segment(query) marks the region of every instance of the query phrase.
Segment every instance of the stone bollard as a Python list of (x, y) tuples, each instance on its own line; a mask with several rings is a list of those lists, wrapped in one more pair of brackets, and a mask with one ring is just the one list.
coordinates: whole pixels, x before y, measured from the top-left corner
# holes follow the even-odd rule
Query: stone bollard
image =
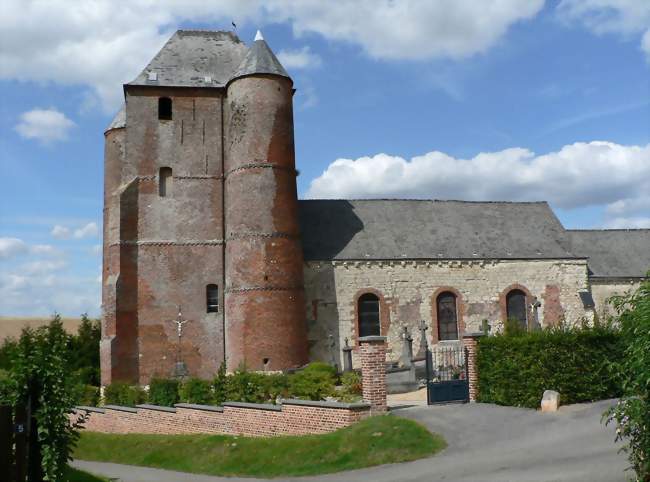
[(476, 402), (478, 397), (478, 389), (479, 375), (477, 363), (477, 357), (478, 339), (484, 334), (480, 332), (478, 333), (469, 333), (463, 335), (463, 344), (467, 352), (467, 373), (469, 385), (469, 398), (470, 402)]
[(551, 390), (545, 390), (541, 402), (541, 412), (554, 412), (558, 410), (560, 402), (560, 395), (557, 391)]
[(359, 338), (362, 382), (362, 390), (363, 400), (371, 405), (371, 414), (387, 412), (387, 399), (386, 368), (385, 364), (386, 358), (386, 337), (378, 336), (369, 336)]

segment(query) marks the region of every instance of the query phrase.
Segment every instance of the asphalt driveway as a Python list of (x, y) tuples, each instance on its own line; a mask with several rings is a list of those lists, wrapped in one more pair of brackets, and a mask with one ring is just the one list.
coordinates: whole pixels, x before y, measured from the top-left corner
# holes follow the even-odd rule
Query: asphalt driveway
[[(614, 445), (614, 427), (604, 427), (600, 422), (602, 412), (614, 402), (599, 402), (562, 407), (559, 412), (543, 414), (538, 411), (483, 404), (450, 405), (429, 407), (423, 406), (394, 409), (393, 413), (419, 421), (434, 432), (441, 433), (448, 441), (448, 448), (434, 457), (402, 464), (394, 464), (324, 476), (282, 480), (346, 482), (432, 482), (437, 481), (470, 482), (573, 482), (616, 482), (629, 480), (632, 474), (624, 471), (627, 465), (625, 455), (617, 453), (620, 444)], [(198, 482), (237, 481), (251, 482), (258, 479), (225, 478), (201, 476), (111, 464), (77, 461), (73, 465), (94, 473), (116, 478), (124, 482), (167, 482), (194, 481)]]

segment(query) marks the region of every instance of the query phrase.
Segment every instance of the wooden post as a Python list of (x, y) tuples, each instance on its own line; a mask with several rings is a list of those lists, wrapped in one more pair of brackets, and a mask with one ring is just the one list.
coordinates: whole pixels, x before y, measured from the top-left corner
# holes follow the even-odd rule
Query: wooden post
[(9, 477), (13, 469), (12, 451), (13, 447), (13, 440), (12, 407), (3, 405), (0, 408), (0, 467), (4, 467)]

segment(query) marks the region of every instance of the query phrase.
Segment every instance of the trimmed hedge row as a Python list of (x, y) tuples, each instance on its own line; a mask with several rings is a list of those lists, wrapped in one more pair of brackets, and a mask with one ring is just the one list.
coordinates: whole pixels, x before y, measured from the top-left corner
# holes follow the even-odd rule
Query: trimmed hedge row
[(479, 373), (479, 401), (502, 405), (538, 408), (544, 390), (551, 389), (559, 392), (563, 404), (583, 402), (619, 397), (622, 393), (622, 381), (611, 368), (611, 363), (621, 361), (625, 347), (620, 332), (608, 327), (594, 328), (550, 329), (513, 336), (499, 335), (482, 338), (479, 342), (477, 361)]

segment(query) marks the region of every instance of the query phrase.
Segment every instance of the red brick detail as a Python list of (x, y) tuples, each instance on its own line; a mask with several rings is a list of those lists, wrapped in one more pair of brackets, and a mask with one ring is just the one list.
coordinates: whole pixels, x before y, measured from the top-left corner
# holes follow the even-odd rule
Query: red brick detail
[(465, 349), (467, 352), (467, 367), (469, 387), (469, 394), (470, 402), (476, 402), (478, 398), (478, 390), (479, 374), (477, 362), (478, 343), (478, 339), (476, 335), (465, 335), (463, 338), (463, 342)]
[(557, 285), (546, 285), (545, 291), (542, 295), (542, 299), (544, 300), (543, 319), (545, 325), (558, 325), (564, 318), (565, 314), (564, 309), (561, 304), (560, 287)]
[(446, 292), (450, 292), (454, 294), (456, 298), (456, 309), (459, 340), (464, 335), (465, 329), (464, 318), (466, 307), (462, 294), (457, 289), (448, 286), (444, 286), (437, 289), (432, 296), (431, 301), (431, 333), (433, 345), (439, 342), (439, 331), (437, 315), (437, 299), (439, 295)]
[(387, 336), (389, 331), (391, 322), (390, 317), (390, 313), (391, 303), (388, 302), (380, 291), (373, 288), (364, 288), (357, 291), (354, 297), (353, 318), (354, 322), (353, 323), (352, 342), (356, 352), (359, 345), (359, 335), (360, 331), (359, 326), (359, 315), (358, 311), (359, 303), (359, 298), (363, 295), (369, 293), (373, 294), (378, 297), (379, 301), (380, 332), (380, 336)]
[(360, 353), (362, 384), (362, 395), (365, 402), (370, 404), (372, 413), (378, 413), (387, 411), (386, 359), (386, 344), (385, 337), (362, 337), (360, 340)]
[(285, 403), (277, 410), (225, 406), (222, 411), (178, 407), (175, 412), (165, 411), (148, 408), (138, 408), (134, 411), (125, 411), (106, 408), (103, 412), (86, 410), (79, 408), (69, 416), (71, 421), (76, 421), (81, 414), (86, 413), (88, 417), (84, 425), (85, 430), (95, 432), (125, 434), (133, 433), (154, 434), (219, 434), (253, 436), (297, 435), (327, 433), (346, 427), (368, 416), (370, 412), (369, 407), (356, 407), (348, 408), (295, 405)]
[(502, 322), (507, 320), (507, 296), (510, 291), (516, 290), (520, 290), (526, 294), (526, 303), (527, 323), (530, 328), (532, 326), (534, 319), (531, 306), (535, 299), (535, 298), (527, 288), (520, 284), (514, 283), (502, 291), (499, 296), (499, 304)]

